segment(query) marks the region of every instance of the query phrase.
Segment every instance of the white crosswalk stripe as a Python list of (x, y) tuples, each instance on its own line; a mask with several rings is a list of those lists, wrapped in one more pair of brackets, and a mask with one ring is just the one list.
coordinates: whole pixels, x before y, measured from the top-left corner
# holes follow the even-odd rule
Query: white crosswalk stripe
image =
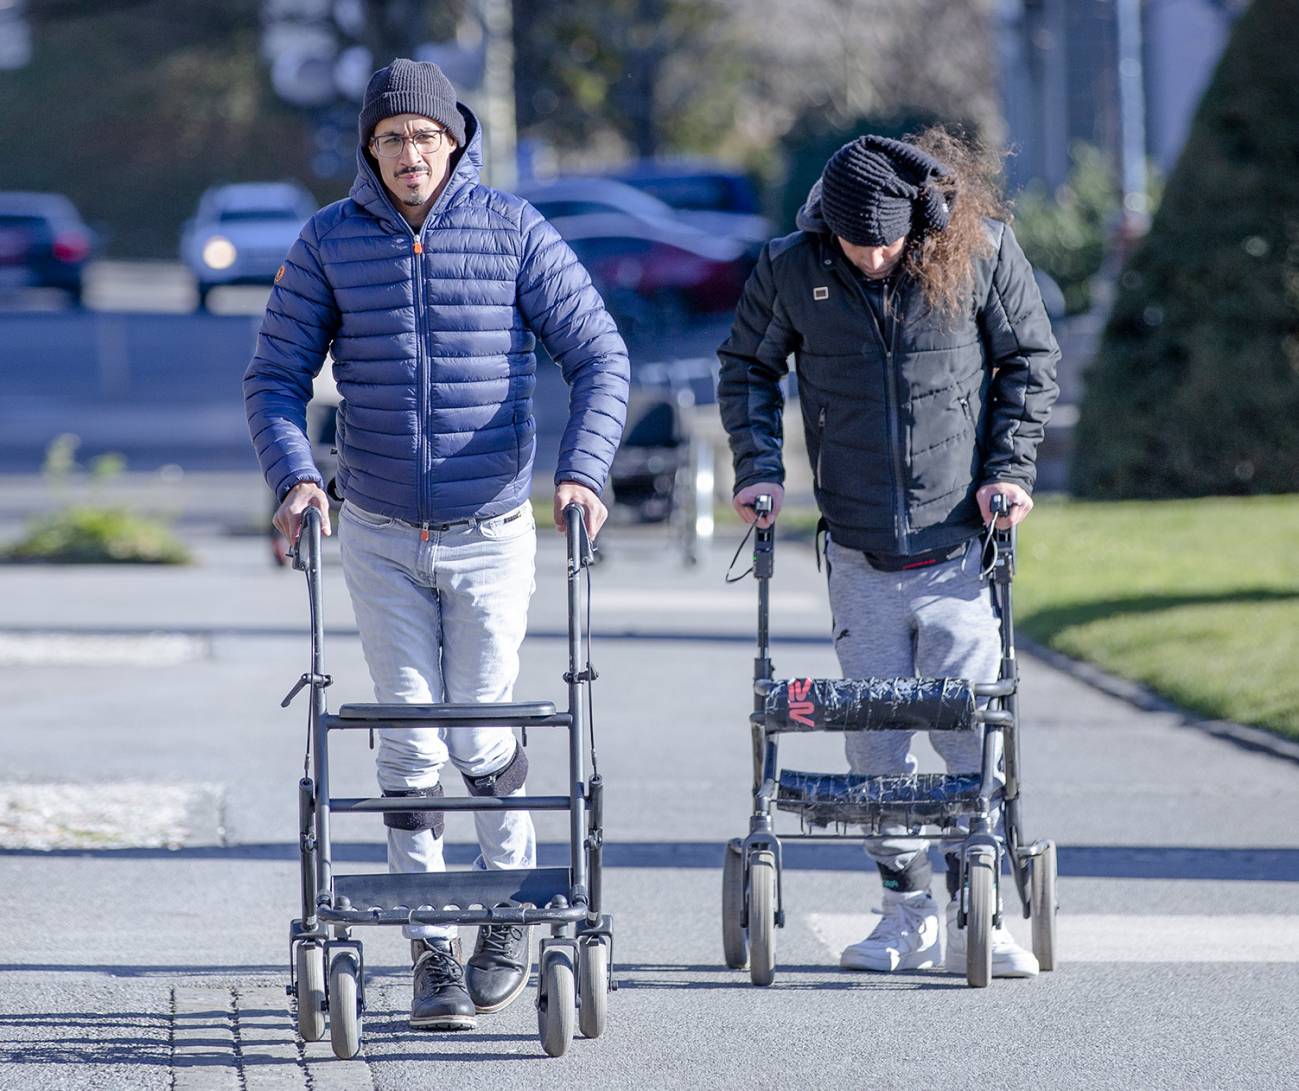
[[(1061, 914), (1057, 920), (1060, 963), (1201, 963), (1206, 962), (1299, 963), (1299, 915), (1281, 914), (1211, 915)], [(858, 941), (875, 925), (875, 914), (822, 914), (807, 914), (807, 922), (824, 947), (836, 960), (845, 946)], [(1007, 912), (1002, 918), (1014, 937), (1026, 947), (1030, 944), (1031, 924), (1016, 913)]]

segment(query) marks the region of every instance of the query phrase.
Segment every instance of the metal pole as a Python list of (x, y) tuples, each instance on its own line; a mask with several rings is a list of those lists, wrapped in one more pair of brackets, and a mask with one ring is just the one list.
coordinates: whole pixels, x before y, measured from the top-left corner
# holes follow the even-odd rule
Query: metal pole
[(479, 0), (479, 12), (484, 31), (484, 70), (483, 85), (488, 156), (485, 164), (487, 181), (495, 187), (510, 191), (517, 183), (517, 128), (514, 98), (515, 94), (513, 72), (514, 58), (512, 40), (513, 26), (511, 0)]
[(1120, 125), (1120, 168), (1123, 197), (1123, 233), (1126, 241), (1145, 232), (1149, 217), (1147, 190), (1143, 41), (1141, 0), (1116, 0), (1118, 58), (1118, 82)]
[(581, 545), (583, 511), (576, 505), (569, 505), (564, 512), (566, 522), (569, 671), (568, 677), (570, 725), (570, 790), (572, 802), (570, 813), (570, 852), (573, 886), (585, 891), (587, 879), (584, 846), (585, 821), (583, 743), (585, 712), (582, 687), (581, 638), (582, 634), (580, 580), (584, 560)]
[(305, 512), (301, 535), (306, 537), (308, 550), (307, 573), (311, 610), (311, 671), (313, 679), (311, 687), (311, 727), (313, 751), (313, 773), (315, 781), (317, 896), (323, 891), (332, 896), (332, 852), (330, 836), (329, 807), (328, 733), (323, 724), (326, 707), (324, 688), (319, 681), (323, 675), (323, 599), (321, 565), (321, 517), (313, 508)]

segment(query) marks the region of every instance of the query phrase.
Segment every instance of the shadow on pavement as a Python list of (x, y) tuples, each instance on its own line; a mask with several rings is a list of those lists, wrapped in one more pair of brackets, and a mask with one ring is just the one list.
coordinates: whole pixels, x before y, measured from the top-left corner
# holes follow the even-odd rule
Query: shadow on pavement
[[(846, 974), (830, 963), (795, 965), (781, 963), (777, 968), (776, 981), (769, 987), (771, 991), (930, 991), (968, 988), (964, 978), (943, 973), (903, 972), (890, 975)], [(614, 966), (619, 991), (666, 989), (677, 990), (754, 990), (746, 972), (725, 969), (715, 964), (618, 964)], [(789, 975), (816, 975), (820, 980), (788, 980)], [(702, 980), (697, 976), (683, 981), (679, 974), (710, 975)], [(622, 974), (651, 975), (627, 980)], [(656, 979), (654, 975), (671, 975)]]
[[(169, 1016), (155, 1012), (114, 1012), (0, 1013), (0, 1063), (28, 1065), (64, 1065), (73, 1064), (142, 1066), (147, 1065), (170, 1066), (171, 1048), (169, 1042)], [(10, 1032), (48, 1033), (51, 1040), (13, 1039)], [(159, 1037), (141, 1037), (138, 1032), (153, 1028)]]
[[(1299, 848), (1246, 847), (1059, 845), (1059, 875), (1075, 878), (1192, 879), (1198, 880), (1299, 882)], [(286, 842), (179, 848), (67, 849), (49, 850), (0, 848), (0, 857), (85, 858), (120, 861), (170, 859), (179, 861), (236, 860), (298, 861), (298, 845)], [(606, 842), (605, 867), (632, 869), (720, 870), (723, 848), (721, 842)], [(860, 843), (806, 844), (784, 843), (784, 865), (791, 870), (845, 872), (864, 870), (865, 864)], [(334, 842), (334, 863), (385, 864), (385, 845), (366, 842)], [(569, 860), (567, 842), (544, 842), (538, 845), (540, 866), (561, 866)], [(453, 866), (471, 866), (479, 851), (476, 844), (456, 843), (446, 845), (446, 862)], [(942, 868), (940, 852), (937, 867)]]

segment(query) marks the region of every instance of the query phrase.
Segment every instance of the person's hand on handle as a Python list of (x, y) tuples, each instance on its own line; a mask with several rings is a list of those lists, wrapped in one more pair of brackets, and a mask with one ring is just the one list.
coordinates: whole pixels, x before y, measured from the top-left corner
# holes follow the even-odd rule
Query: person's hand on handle
[(607, 519), (609, 511), (597, 494), (589, 488), (576, 482), (566, 481), (560, 483), (556, 488), (553, 511), (555, 527), (561, 534), (566, 531), (563, 512), (569, 504), (577, 504), (582, 510), (584, 523), (589, 539), (594, 540)]
[(1007, 498), (1008, 513), (999, 517), (997, 521), (997, 529), (1006, 530), (1022, 522), (1033, 508), (1034, 504), (1030, 494), (1020, 486), (1009, 482), (996, 482), (980, 487), (975, 495), (985, 527), (992, 519), (991, 505), (992, 497), (999, 494)]
[(307, 508), (314, 507), (320, 512), (322, 534), (328, 536), (332, 534), (329, 510), (329, 500), (323, 489), (313, 482), (301, 482), (292, 488), (274, 514), (273, 524), (292, 544), (296, 544), (302, 527), (303, 515)]
[(772, 512), (762, 517), (758, 524), (761, 529), (765, 529), (774, 523), (782, 507), (784, 493), (782, 485), (772, 482), (758, 482), (744, 487), (733, 496), (733, 505), (742, 520), (749, 525), (759, 518), (754, 507), (757, 498), (763, 494), (772, 497)]

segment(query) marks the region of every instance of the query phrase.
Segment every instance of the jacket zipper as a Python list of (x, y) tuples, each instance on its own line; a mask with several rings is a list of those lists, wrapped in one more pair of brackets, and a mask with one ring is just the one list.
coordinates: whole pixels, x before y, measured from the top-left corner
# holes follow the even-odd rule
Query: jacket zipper
[(417, 374), (419, 389), (419, 411), (417, 423), (417, 455), (419, 462), (417, 497), (417, 519), (421, 527), (421, 540), (429, 541), (429, 524), (426, 517), (425, 495), (427, 487), (427, 469), (425, 424), (428, 412), (427, 397), (428, 380), (423, 328), (422, 271), (422, 258), (423, 248), (421, 238), (412, 231), (413, 294), (416, 324)]
[(819, 489), (821, 485), (821, 478), (825, 428), (827, 412), (826, 407), (822, 406), (819, 412), (818, 419), (818, 438), (817, 457), (814, 472), (814, 488)]
[(895, 317), (891, 328), (892, 337), (886, 352), (886, 405), (889, 415), (889, 441), (893, 459), (895, 495), (895, 523), (899, 554), (906, 556), (910, 551), (909, 534), (904, 483), (905, 468), (901, 456), (899, 440), (900, 417), (897, 393), (898, 379), (893, 364), (896, 349), (897, 331), (900, 321)]
[[(899, 417), (897, 392), (893, 366), (899, 320), (895, 317), (891, 325), (891, 340), (885, 338), (884, 331), (866, 293), (866, 288), (855, 274), (849, 271), (847, 275), (861, 296), (885, 355), (883, 378), (891, 460), (891, 473), (894, 490), (894, 529), (898, 552), (903, 555), (909, 553), (909, 533), (907, 527), (904, 484), (905, 476), (898, 441)], [(888, 299), (881, 287), (883, 306), (887, 309)]]
[[(416, 423), (417, 435), (417, 457), (419, 461), (417, 480), (417, 521), (421, 529), (421, 540), (429, 541), (430, 521), (427, 516), (426, 494), (431, 468), (431, 450), (426, 460), (425, 442), (426, 438), (425, 423), (428, 411), (428, 379), (423, 326), (422, 269), (423, 237), (430, 223), (446, 205), (452, 192), (451, 182), (457, 177), (454, 172), (417, 233), (394, 206), (393, 213), (412, 236), (413, 295), (416, 321), (417, 353), (417, 377), (420, 385), (419, 402), (419, 418)], [(384, 194), (384, 187), (373, 171), (369, 170), (370, 180), (380, 194)]]
[(974, 422), (971, 409), (970, 409), (968, 397), (961, 397), (958, 400), (964, 414), (969, 425), (974, 429)]

